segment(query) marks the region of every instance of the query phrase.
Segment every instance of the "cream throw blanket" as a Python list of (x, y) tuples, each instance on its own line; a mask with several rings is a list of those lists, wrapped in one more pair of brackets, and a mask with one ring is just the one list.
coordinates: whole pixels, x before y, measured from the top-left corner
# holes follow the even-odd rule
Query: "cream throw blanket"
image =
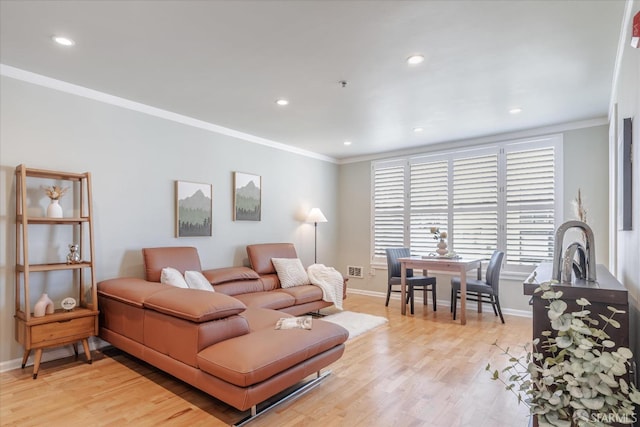
[(307, 273), (311, 283), (312, 284), (320, 287), (323, 293), (323, 301), (332, 302), (338, 309), (342, 310), (343, 294), (343, 287), (344, 283), (342, 274), (332, 267), (328, 267), (322, 264), (313, 264), (308, 267)]

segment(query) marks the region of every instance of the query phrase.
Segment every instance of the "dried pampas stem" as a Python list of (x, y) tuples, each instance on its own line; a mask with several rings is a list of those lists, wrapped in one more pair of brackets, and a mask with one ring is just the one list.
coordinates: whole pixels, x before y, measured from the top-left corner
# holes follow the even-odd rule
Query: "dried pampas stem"
[(581, 194), (581, 190), (579, 188), (577, 197), (574, 199), (574, 203), (573, 204), (576, 217), (581, 221), (585, 223), (587, 222), (587, 211), (584, 205)]

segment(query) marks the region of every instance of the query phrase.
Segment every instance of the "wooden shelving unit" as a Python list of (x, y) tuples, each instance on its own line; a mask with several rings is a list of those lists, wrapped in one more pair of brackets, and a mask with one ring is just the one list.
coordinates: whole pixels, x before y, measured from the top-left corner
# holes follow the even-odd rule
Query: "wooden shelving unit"
[[(15, 297), (15, 329), (16, 339), (25, 349), (22, 361), (22, 368), (26, 365), (31, 350), (35, 350), (33, 370), (33, 379), (37, 378), (43, 349), (72, 344), (77, 355), (77, 342), (81, 341), (88, 362), (91, 363), (91, 356), (87, 338), (98, 334), (98, 315), (96, 279), (94, 265), (94, 238), (92, 218), (91, 176), (89, 172), (81, 173), (72, 173), (28, 168), (21, 164), (16, 169), (16, 236)], [(36, 178), (69, 182), (72, 193), (76, 199), (78, 216), (61, 218), (51, 218), (28, 215), (27, 196), (27, 179)], [(71, 234), (75, 240), (82, 243), (80, 247), (81, 263), (69, 264), (63, 261), (52, 263), (30, 263), (29, 240), (29, 228), (33, 225), (52, 227), (72, 227)], [(54, 313), (39, 317), (33, 317), (30, 290), (30, 276), (34, 273), (44, 273), (54, 271), (68, 271), (70, 278), (52, 285), (63, 289), (74, 288), (78, 291), (76, 300), (79, 304), (70, 312), (59, 308)], [(86, 246), (83, 242), (88, 242), (88, 251)]]

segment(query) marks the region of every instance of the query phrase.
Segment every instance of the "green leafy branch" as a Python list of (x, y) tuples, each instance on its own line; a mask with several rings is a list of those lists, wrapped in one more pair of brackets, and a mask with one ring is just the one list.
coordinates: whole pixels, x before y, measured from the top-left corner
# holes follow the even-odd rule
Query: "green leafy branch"
[(543, 331), (541, 339), (537, 338), (523, 348), (526, 353), (522, 356), (514, 356), (509, 348), (503, 349), (497, 343), (493, 344), (509, 357), (509, 364), (499, 372), (487, 364), (486, 370), (490, 372), (493, 380), (501, 381), (507, 390), (515, 394), (518, 400), (528, 406), (531, 414), (538, 415), (539, 426), (607, 426), (611, 422), (630, 425), (635, 419), (634, 404), (640, 404), (640, 393), (634, 384), (628, 384), (626, 379), (633, 354), (627, 347), (617, 347), (606, 331), (607, 327), (620, 328), (620, 324), (614, 317), (625, 312), (609, 306), (609, 316), (598, 314), (603, 325), (599, 327), (600, 322), (591, 317), (590, 302), (583, 297), (576, 300), (579, 310), (567, 313), (567, 303), (561, 299), (563, 292), (552, 289), (553, 282), (544, 282), (536, 290), (541, 298), (548, 301), (547, 312), (552, 331)]

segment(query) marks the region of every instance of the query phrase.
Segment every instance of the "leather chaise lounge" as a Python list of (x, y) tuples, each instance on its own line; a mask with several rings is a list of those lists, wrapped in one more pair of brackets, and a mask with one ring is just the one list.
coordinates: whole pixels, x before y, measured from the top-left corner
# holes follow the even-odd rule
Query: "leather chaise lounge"
[(161, 248), (143, 249), (147, 280), (136, 278), (119, 278), (102, 281), (98, 285), (100, 316), (100, 337), (114, 346), (180, 379), (241, 411), (252, 410), (249, 419), (258, 414), (258, 405), (304, 380), (316, 372), (321, 380), (320, 371), (342, 356), (348, 336), (346, 328), (314, 318), (311, 330), (297, 329), (276, 330), (275, 325), (280, 318), (306, 313), (329, 305), (312, 285), (305, 291), (303, 286), (289, 294), (279, 287), (279, 282), (268, 267), (264, 257), (270, 257), (274, 252), (296, 250), (284, 244), (277, 244), (273, 247), (261, 246), (253, 256), (248, 248), (251, 263), (259, 268), (261, 274), (247, 267), (233, 267), (201, 271), (211, 281), (215, 291), (179, 288), (159, 282), (162, 268), (169, 266), (181, 271), (192, 270), (200, 271), (200, 262), (195, 248)]

